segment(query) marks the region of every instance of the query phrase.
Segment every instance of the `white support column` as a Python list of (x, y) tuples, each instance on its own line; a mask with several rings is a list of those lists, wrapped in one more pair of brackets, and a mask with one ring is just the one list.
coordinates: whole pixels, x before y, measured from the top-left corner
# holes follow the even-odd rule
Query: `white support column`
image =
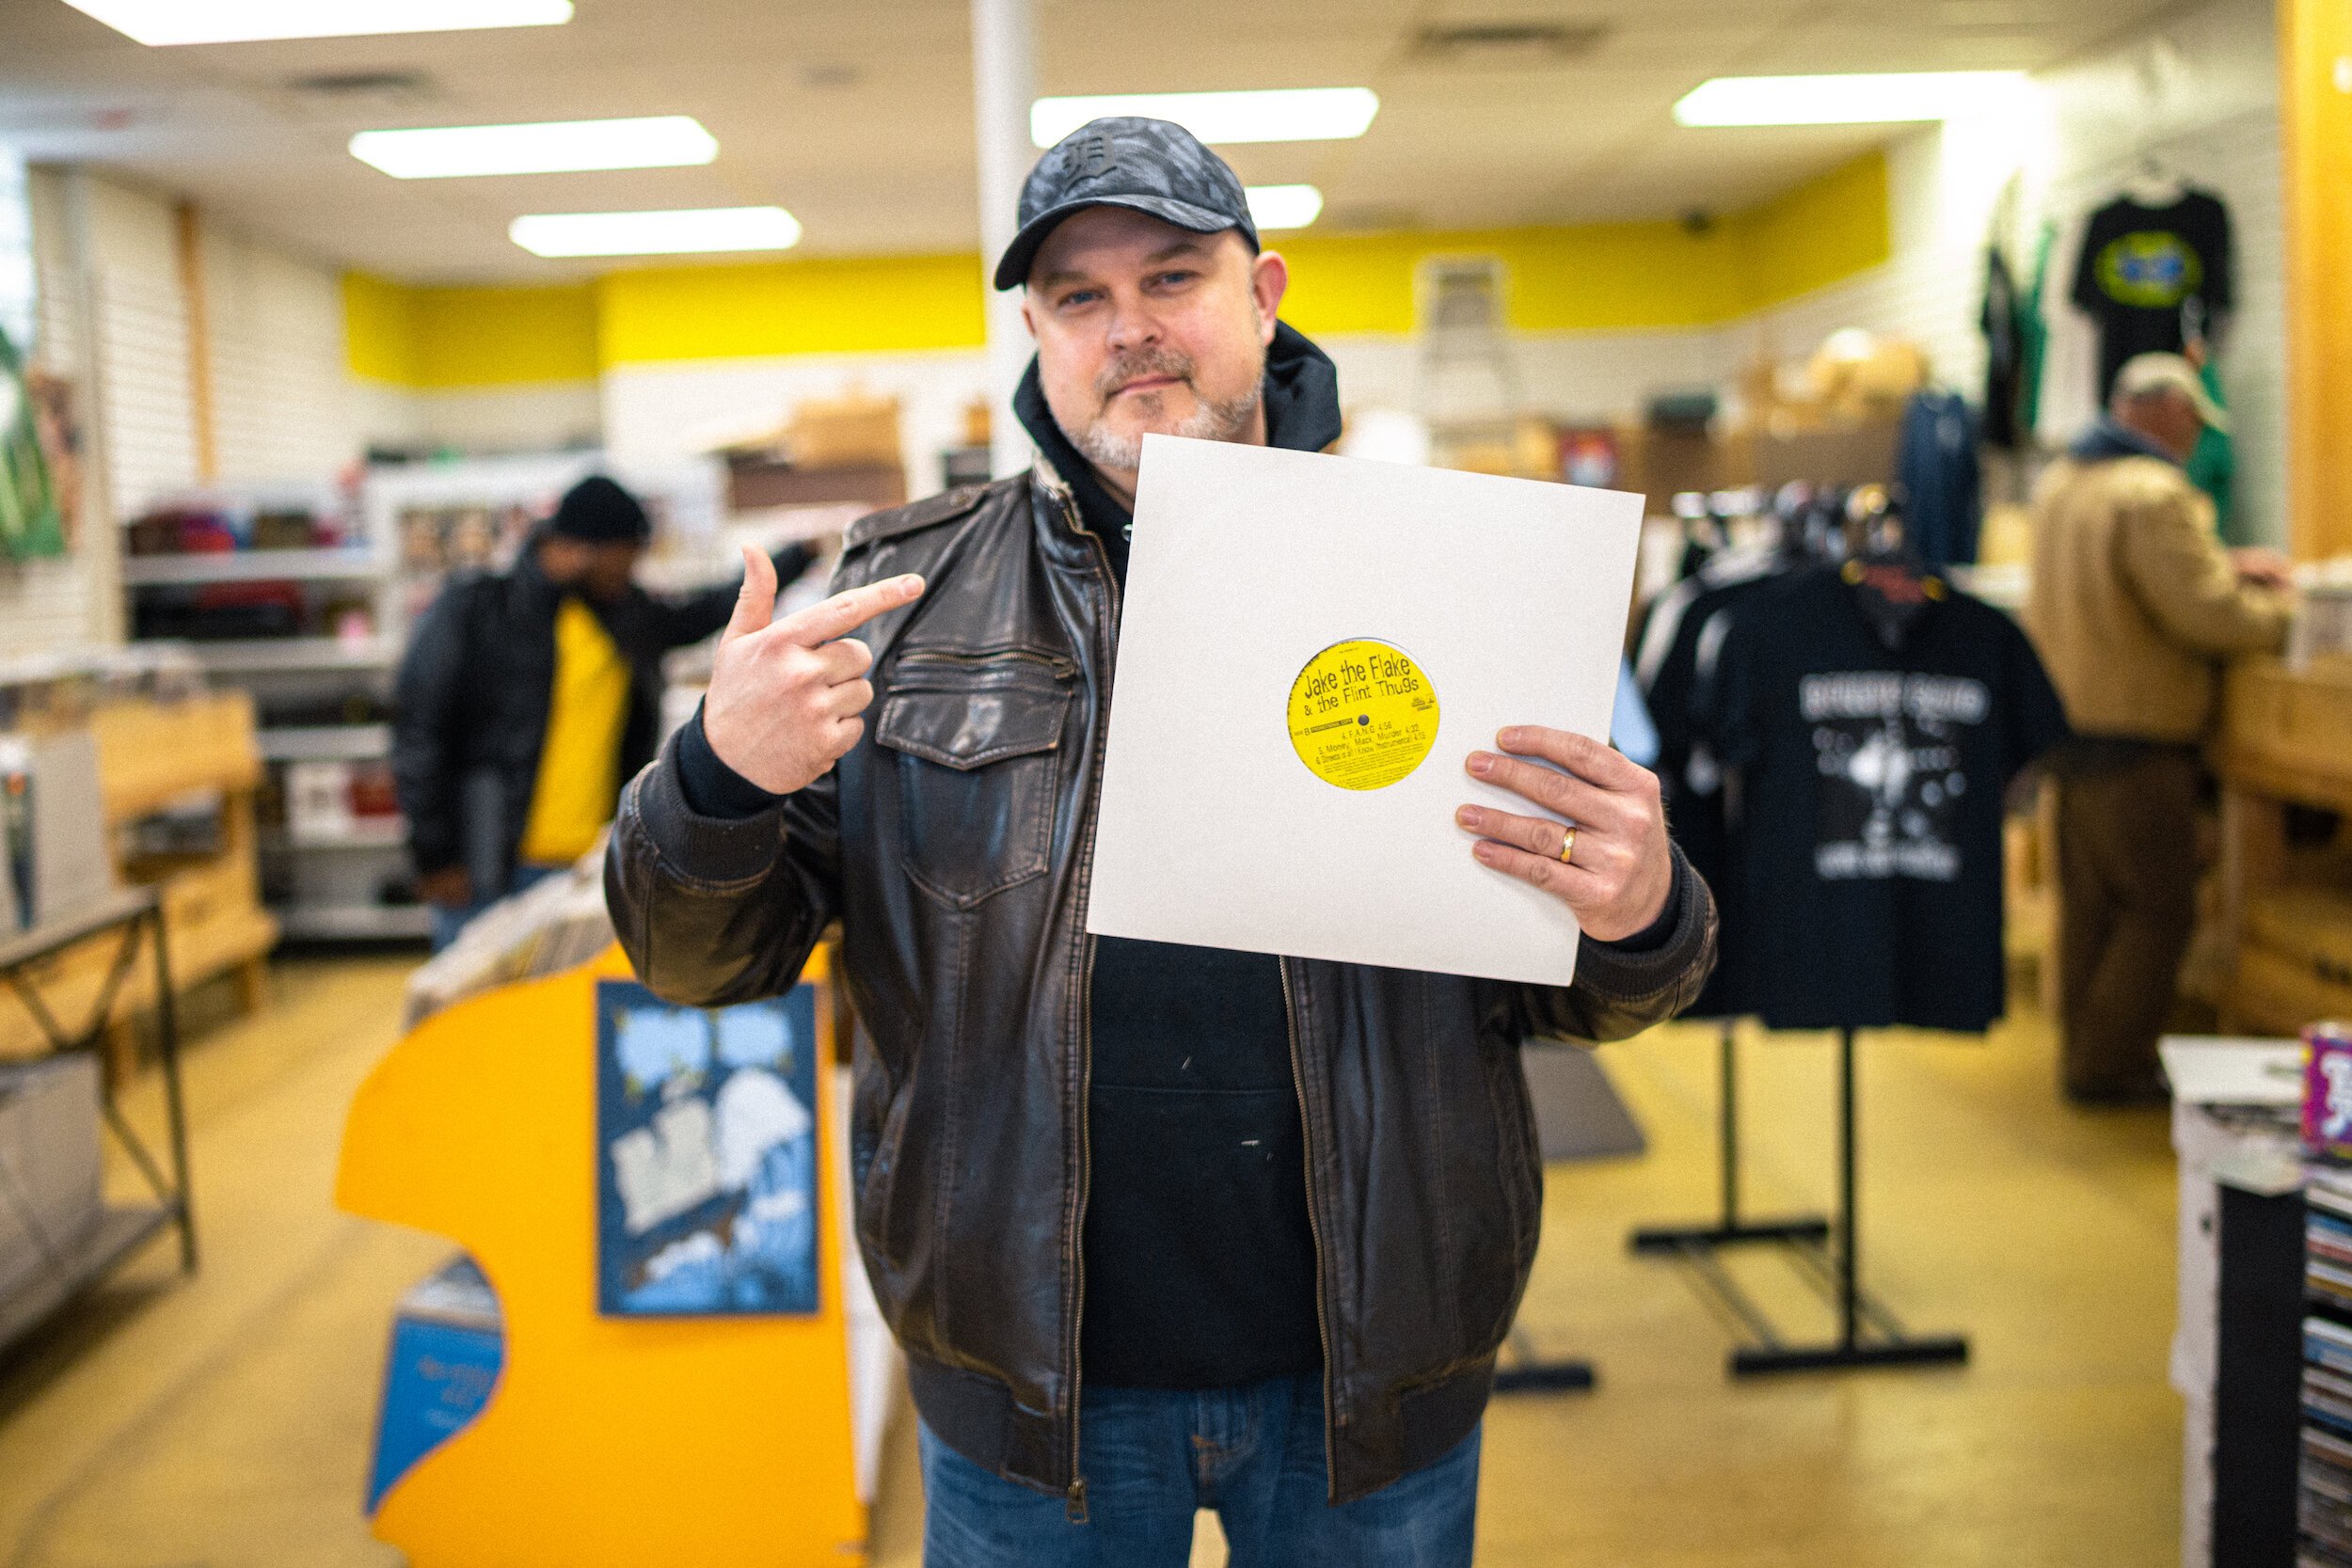
[[(1036, 157), (1029, 136), (1029, 114), (1034, 96), (1034, 39), (1031, 0), (971, 0), (981, 263), (987, 274), (1017, 231), (1018, 193)], [(1020, 471), (1030, 463), (1031, 442), (1010, 411), (1011, 398), (1034, 349), (1020, 316), (1021, 291), (995, 292), (984, 277), (987, 289), (987, 352), (992, 416), (993, 471), (999, 477)]]

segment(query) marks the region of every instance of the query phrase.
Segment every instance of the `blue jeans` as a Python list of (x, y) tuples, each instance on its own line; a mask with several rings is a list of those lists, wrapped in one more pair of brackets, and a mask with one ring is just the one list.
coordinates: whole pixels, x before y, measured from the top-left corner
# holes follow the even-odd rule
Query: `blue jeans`
[(452, 944), (467, 924), (499, 899), (520, 893), (548, 877), (568, 867), (518, 863), (514, 868), (508, 885), (501, 894), (480, 897), (461, 908), (432, 905), (431, 952), (437, 955)]
[(924, 1427), (920, 1449), (926, 1495), (925, 1563), (927, 1568), (1181, 1568), (1188, 1562), (1196, 1509), (1215, 1510), (1227, 1535), (1232, 1568), (1467, 1568), (1471, 1561), (1480, 1447), (1478, 1431), (1439, 1460), (1356, 1502), (1327, 1506), (1322, 1382), (1316, 1375), (1214, 1390), (1088, 1389), (1081, 1406), (1081, 1470), (1087, 1481), (1087, 1522), (1072, 1523), (1063, 1499), (1000, 1478), (956, 1453)]

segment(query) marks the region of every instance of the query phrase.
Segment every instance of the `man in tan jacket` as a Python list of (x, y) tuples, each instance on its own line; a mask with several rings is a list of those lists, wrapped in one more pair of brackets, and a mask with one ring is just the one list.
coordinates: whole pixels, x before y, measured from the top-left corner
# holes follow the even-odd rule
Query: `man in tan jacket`
[(2067, 707), (2077, 736), (2052, 765), (2057, 778), (2062, 1062), (2065, 1091), (2081, 1102), (2132, 1102), (2162, 1096), (2155, 1047), (2169, 1009), (2194, 921), (2197, 812), (2204, 784), (2200, 748), (2214, 720), (2219, 665), (2228, 656), (2278, 649), (2284, 638), (2290, 603), (2285, 560), (2270, 550), (2226, 550), (2216, 538), (2214, 505), (2189, 483), (2182, 467), (2205, 424), (2226, 430), (2226, 418), (2182, 356), (2150, 353), (2128, 361), (2119, 373), (2109, 413), (2045, 473), (2035, 493), (2036, 555), (2025, 625)]

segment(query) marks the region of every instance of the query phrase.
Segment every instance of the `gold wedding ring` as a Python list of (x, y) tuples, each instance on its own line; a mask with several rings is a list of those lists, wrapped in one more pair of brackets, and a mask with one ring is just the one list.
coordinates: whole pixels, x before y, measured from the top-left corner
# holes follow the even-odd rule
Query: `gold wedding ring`
[(1558, 858), (1563, 863), (1573, 863), (1572, 857), (1578, 831), (1574, 826), (1565, 827), (1563, 843)]

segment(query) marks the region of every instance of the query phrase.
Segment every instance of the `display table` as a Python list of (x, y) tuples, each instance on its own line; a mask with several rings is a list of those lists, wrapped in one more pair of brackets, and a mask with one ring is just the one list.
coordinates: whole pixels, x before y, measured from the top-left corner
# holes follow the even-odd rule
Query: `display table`
[[(347, 1120), (336, 1200), (347, 1211), (446, 1235), (471, 1255), (498, 1294), (504, 1345), (497, 1388), (479, 1418), (424, 1456), (384, 1495), (374, 1529), (419, 1568), (640, 1568), (652, 1563), (723, 1563), (732, 1568), (834, 1568), (865, 1560), (867, 1513), (859, 1494), (852, 1408), (852, 1307), (847, 1289), (846, 1160), (830, 985), (818, 984), (814, 1044), (817, 1310), (763, 1316), (611, 1316), (599, 1314), (599, 985), (630, 975), (615, 947), (593, 961), (549, 977), (500, 985), (433, 1010), (383, 1061), (358, 1092)], [(821, 955), (803, 979), (825, 980)]]
[(2316, 813), (2352, 814), (2352, 657), (2323, 656), (2300, 672), (2267, 657), (2235, 661), (2225, 675), (2221, 727), (2213, 756), (2221, 785), (2221, 835), (2217, 911), (2231, 970), (2220, 997), (2225, 1029), (2289, 1036), (2317, 1019), (2352, 1017), (2352, 854), (2340, 845), (2342, 835), (2306, 830), (2325, 823)]
[[(2304, 1253), (2301, 1155), (2296, 1126), (2300, 1073), (2276, 1070), (2298, 1058), (2294, 1042), (2198, 1041), (2174, 1037), (2163, 1044), (2165, 1066), (2176, 1092), (2171, 1138), (2178, 1159), (2178, 1317), (2170, 1361), (2171, 1385), (2185, 1398), (2182, 1568), (2281, 1568), (2295, 1560), (2297, 1432)], [(2262, 1059), (2262, 1071), (2231, 1071), (2229, 1058)]]
[[(166, 912), (153, 889), (117, 894), (66, 918), (0, 940), (0, 988), (13, 992), (48, 1053), (98, 1051), (116, 999), (136, 969), (143, 945), (157, 1007), (168, 1142), (163, 1163), (155, 1158), (116, 1107), (114, 1075), (102, 1076), (101, 1103), (106, 1121), (155, 1196), (152, 1204), (104, 1208), (95, 1227), (20, 1290), (0, 1297), (0, 1349), (30, 1331), (169, 1225), (179, 1227), (183, 1271), (193, 1274), (198, 1260), (189, 1188), (188, 1163)], [(101, 949), (107, 955), (94, 996), (61, 1000), (43, 985), (43, 975), (60, 953)]]

